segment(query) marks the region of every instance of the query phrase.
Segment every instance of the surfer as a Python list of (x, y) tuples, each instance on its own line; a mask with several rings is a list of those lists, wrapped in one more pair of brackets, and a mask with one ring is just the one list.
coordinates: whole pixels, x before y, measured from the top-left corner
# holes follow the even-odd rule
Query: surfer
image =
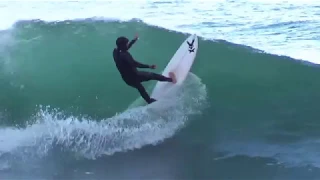
[(117, 38), (116, 43), (116, 47), (113, 51), (113, 56), (114, 60), (123, 80), (124, 80), (126, 84), (138, 90), (140, 94), (149, 105), (151, 103), (157, 100), (150, 97), (141, 83), (146, 81), (153, 80), (164, 81), (176, 83), (175, 77), (173, 73), (169, 73), (169, 77), (164, 76), (156, 73), (143, 71), (139, 71), (135, 68), (149, 68), (154, 69), (157, 67), (154, 65), (148, 65), (137, 62), (128, 51), (131, 47), (137, 40), (138, 36), (136, 35), (134, 39), (129, 42), (129, 39), (123, 36)]

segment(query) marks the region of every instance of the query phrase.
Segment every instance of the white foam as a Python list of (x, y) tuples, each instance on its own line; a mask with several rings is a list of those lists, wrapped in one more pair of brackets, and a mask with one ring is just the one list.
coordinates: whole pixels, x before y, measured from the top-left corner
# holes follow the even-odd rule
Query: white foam
[[(132, 19), (132, 15), (142, 13), (139, 10), (144, 2), (139, 3), (139, 2), (132, 3), (121, 1), (95, 1), (75, 2), (65, 1), (61, 2), (53, 1), (40, 1), (31, 3), (27, 1), (11, 1), (10, 3), (6, 2), (0, 2), (0, 17), (4, 17), (6, 18), (1, 18), (0, 29), (7, 29), (11, 27), (14, 23), (20, 20), (29, 20), (40, 19), (46, 21), (55, 21), (70, 20), (83, 19), (95, 17), (99, 18), (108, 19), (127, 20)], [(127, 13), (129, 9), (130, 13)]]
[[(30, 153), (39, 157), (44, 156), (55, 146), (59, 146), (80, 156), (93, 159), (104, 154), (111, 155), (116, 152), (125, 151), (143, 147), (148, 144), (156, 144), (174, 135), (176, 131), (183, 127), (189, 116), (196, 113), (200, 113), (202, 106), (206, 99), (206, 91), (205, 87), (195, 75), (189, 75), (186, 81), (186, 84), (177, 90), (178, 97), (172, 96), (168, 100), (158, 101), (148, 106), (144, 106), (131, 109), (107, 119), (98, 122), (87, 119), (79, 119), (74, 117), (60, 118), (61, 113), (51, 113), (47, 110), (40, 110), (36, 116), (37, 122), (30, 125), (24, 129), (5, 128), (0, 130), (0, 152), (5, 153), (13, 153), (17, 151), (21, 154)], [(32, 152), (23, 148), (32, 148)]]

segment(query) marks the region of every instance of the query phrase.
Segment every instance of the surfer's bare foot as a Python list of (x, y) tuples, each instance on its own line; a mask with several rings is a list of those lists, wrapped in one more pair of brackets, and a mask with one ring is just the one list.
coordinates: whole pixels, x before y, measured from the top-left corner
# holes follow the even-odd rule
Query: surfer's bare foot
[(169, 76), (172, 80), (172, 84), (173, 82), (175, 85), (176, 81), (176, 77), (174, 73), (172, 71), (171, 73), (170, 71)]

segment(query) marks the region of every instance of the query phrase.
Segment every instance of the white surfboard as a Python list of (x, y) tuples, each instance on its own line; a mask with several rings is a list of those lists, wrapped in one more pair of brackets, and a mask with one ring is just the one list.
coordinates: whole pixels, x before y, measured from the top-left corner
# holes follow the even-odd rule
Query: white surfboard
[(162, 75), (169, 77), (169, 73), (172, 72), (175, 74), (177, 80), (176, 84), (169, 82), (162, 82), (158, 81), (154, 88), (152, 92), (151, 97), (157, 100), (159, 99), (169, 91), (173, 86), (177, 85), (181, 85), (187, 76), (192, 66), (196, 56), (198, 48), (198, 37), (194, 34), (195, 35), (190, 35), (181, 45), (169, 62), (163, 72)]

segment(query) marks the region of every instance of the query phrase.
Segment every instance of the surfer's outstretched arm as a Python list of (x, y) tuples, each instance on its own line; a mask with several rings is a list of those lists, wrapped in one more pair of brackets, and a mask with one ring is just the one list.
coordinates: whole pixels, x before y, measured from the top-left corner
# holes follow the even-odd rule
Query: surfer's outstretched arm
[(129, 50), (134, 43), (138, 40), (138, 35), (136, 34), (135, 38), (129, 42), (128, 47), (127, 45), (127, 50)]
[(131, 64), (132, 66), (140, 68), (151, 68), (151, 66), (137, 62), (138, 61), (135, 61), (131, 55), (132, 54), (126, 53), (125, 56), (125, 60)]
[(127, 49), (129, 50), (133, 44), (137, 41), (137, 38), (136, 38), (132, 40), (131, 40), (128, 45)]

